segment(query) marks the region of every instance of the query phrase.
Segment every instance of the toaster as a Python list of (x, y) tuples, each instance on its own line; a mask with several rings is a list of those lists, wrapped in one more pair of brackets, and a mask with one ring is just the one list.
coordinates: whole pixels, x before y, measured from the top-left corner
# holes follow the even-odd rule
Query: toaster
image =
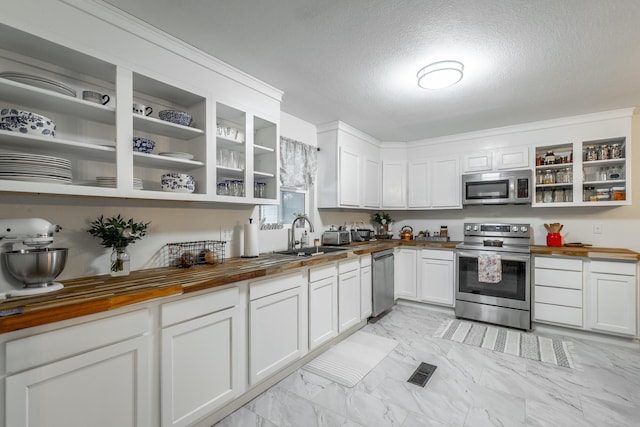
[(322, 245), (344, 245), (350, 243), (350, 234), (348, 230), (329, 230), (322, 233)]

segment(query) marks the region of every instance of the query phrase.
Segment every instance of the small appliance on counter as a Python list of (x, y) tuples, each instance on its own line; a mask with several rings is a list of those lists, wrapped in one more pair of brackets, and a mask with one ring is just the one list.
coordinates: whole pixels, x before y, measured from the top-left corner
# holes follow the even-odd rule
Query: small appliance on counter
[(336, 246), (345, 245), (350, 243), (350, 232), (346, 228), (341, 226), (337, 228), (335, 226), (331, 226), (331, 228), (322, 234), (322, 245), (332, 246)]
[[(12, 219), (0, 219), (0, 249), (2, 257), (2, 272), (0, 284), (7, 283), (10, 288), (5, 292), (9, 296), (18, 296), (39, 294), (58, 290), (63, 288), (62, 284), (53, 280), (62, 272), (65, 266), (68, 252), (68, 248), (50, 248), (54, 233), (60, 231), (61, 227), (39, 218), (14, 218)], [(16, 244), (23, 244), (27, 249), (13, 249)]]
[(366, 242), (371, 240), (375, 236), (375, 231), (369, 228), (367, 228), (365, 222), (357, 222), (353, 224), (350, 232), (351, 236), (351, 242)]

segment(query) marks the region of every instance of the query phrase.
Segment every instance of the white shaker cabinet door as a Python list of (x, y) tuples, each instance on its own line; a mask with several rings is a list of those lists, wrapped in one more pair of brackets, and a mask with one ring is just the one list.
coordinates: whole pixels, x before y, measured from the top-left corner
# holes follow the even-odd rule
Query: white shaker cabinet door
[(382, 207), (391, 208), (406, 208), (406, 162), (400, 161), (383, 161)]
[(459, 159), (456, 157), (444, 157), (440, 158), (432, 159), (432, 170), (430, 183), (431, 193), (431, 205), (435, 208), (458, 208), (462, 206), (461, 201), (461, 182), (459, 168)]
[(310, 283), (309, 288), (309, 348), (313, 349), (338, 335), (338, 313), (337, 276), (334, 275), (329, 277)]
[(241, 358), (234, 349), (235, 342), (239, 337), (234, 337), (234, 330), (237, 334), (237, 311), (234, 307), (212, 314), (162, 329), (161, 366), (162, 426), (187, 426), (207, 414), (212, 412), (236, 396), (237, 385), (233, 370), (235, 362)]
[(339, 195), (340, 205), (359, 207), (361, 203), (360, 198), (360, 156), (356, 153), (342, 147), (340, 148), (339, 169)]
[(364, 167), (365, 175), (363, 184), (364, 190), (364, 206), (371, 208), (380, 208), (380, 193), (381, 189), (380, 170), (380, 163), (377, 159), (365, 158), (364, 161)]
[(430, 182), (429, 177), (430, 161), (425, 159), (426, 160), (413, 161), (409, 163), (408, 174), (409, 172), (408, 187), (408, 208), (426, 208), (430, 206)]
[(420, 268), (420, 299), (423, 301), (448, 306), (454, 306), (454, 264), (453, 260), (440, 259), (422, 258)]
[(306, 353), (307, 343), (303, 340), (308, 339), (304, 329), (308, 327), (307, 320), (307, 311), (305, 306), (308, 302), (301, 286), (250, 301), (249, 308), (250, 338), (249, 342), (250, 378), (250, 384), (253, 385), (268, 377), (302, 356)]
[(339, 324), (338, 329), (339, 334), (343, 332), (360, 321), (360, 308), (361, 304), (360, 293), (360, 275), (359, 268), (339, 275), (338, 290), (338, 320)]
[(631, 336), (636, 336), (636, 277), (614, 274), (592, 273), (590, 277), (589, 290), (590, 300), (587, 313), (588, 325), (591, 329)]
[(6, 377), (6, 426), (37, 427), (63, 426), (68, 427), (137, 427), (150, 426), (149, 417), (149, 372), (148, 338), (141, 336), (15, 374)]
[(417, 257), (418, 251), (414, 249), (399, 249), (395, 251), (394, 266), (394, 279), (395, 297), (400, 298), (417, 299)]
[(360, 274), (361, 303), (360, 307), (361, 315), (361, 319), (364, 320), (368, 318), (372, 315), (372, 272), (371, 265), (361, 267)]

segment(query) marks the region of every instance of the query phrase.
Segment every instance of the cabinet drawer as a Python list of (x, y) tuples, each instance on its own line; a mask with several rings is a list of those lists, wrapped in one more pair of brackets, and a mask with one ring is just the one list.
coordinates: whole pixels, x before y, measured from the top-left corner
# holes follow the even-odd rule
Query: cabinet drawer
[(573, 259), (557, 257), (546, 257), (536, 256), (534, 260), (534, 266), (537, 268), (542, 268), (562, 270), (582, 271), (582, 259)]
[(449, 250), (431, 250), (424, 249), (422, 252), (422, 258), (436, 259), (441, 260), (446, 260), (453, 261), (454, 257), (454, 252)]
[(192, 319), (235, 306), (238, 302), (239, 298), (239, 291), (237, 287), (216, 291), (202, 295), (164, 304), (161, 307), (161, 325), (162, 327)]
[(549, 286), (563, 288), (578, 289), (582, 289), (582, 271), (577, 271), (555, 270), (540, 268), (536, 268), (534, 280), (536, 285)]
[(534, 300), (537, 303), (543, 303), (566, 306), (580, 308), (583, 306), (583, 298), (581, 290), (559, 288), (539, 286), (535, 286), (534, 293), (535, 291)]
[(61, 329), (15, 340), (6, 343), (6, 361), (7, 373), (15, 372), (52, 362), (77, 354), (82, 353), (146, 333), (149, 329), (149, 314), (147, 309), (136, 311)]
[(593, 273), (603, 273), (619, 275), (636, 276), (636, 262), (622, 262), (600, 261), (591, 261), (589, 267), (590, 271)]
[(331, 265), (316, 267), (309, 269), (309, 281), (314, 282), (331, 277), (336, 275), (336, 264), (331, 264)]
[(286, 276), (277, 277), (263, 280), (264, 281), (254, 282), (249, 284), (249, 289), (250, 301), (287, 290), (299, 287), (306, 282), (303, 276), (303, 271)]
[(583, 325), (582, 316), (582, 309), (573, 307), (567, 307), (541, 303), (534, 303), (534, 319), (538, 321), (544, 321), (569, 325), (581, 327)]
[(360, 257), (360, 265), (361, 269), (363, 267), (370, 266), (372, 263), (372, 258), (370, 254), (366, 255), (364, 255)]
[(338, 265), (338, 270), (339, 274), (342, 274), (351, 271), (357, 270), (360, 268), (360, 264), (358, 259), (353, 259), (355, 260), (351, 260), (340, 262)]

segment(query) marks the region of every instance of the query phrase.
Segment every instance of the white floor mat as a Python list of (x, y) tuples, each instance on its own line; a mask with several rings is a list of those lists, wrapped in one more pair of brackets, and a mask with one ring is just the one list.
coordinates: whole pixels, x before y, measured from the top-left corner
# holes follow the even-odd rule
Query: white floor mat
[(320, 355), (303, 367), (303, 369), (348, 387), (353, 387), (363, 378), (383, 359), (395, 348), (398, 343), (390, 339), (361, 331), (357, 332)]

